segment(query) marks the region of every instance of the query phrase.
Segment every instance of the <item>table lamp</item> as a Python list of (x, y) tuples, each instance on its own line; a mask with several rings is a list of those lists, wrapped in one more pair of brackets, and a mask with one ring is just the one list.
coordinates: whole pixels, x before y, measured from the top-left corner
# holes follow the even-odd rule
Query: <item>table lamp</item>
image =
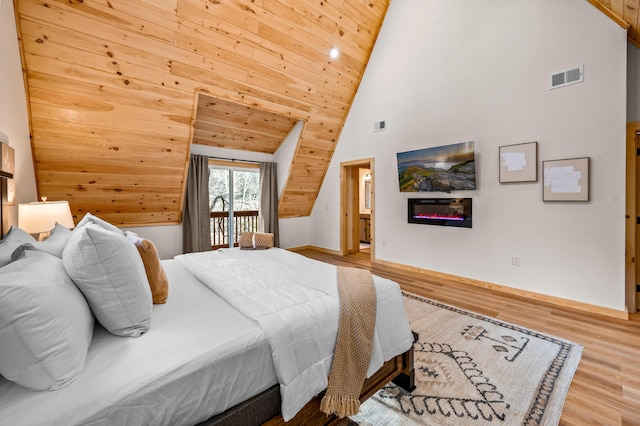
[(55, 225), (56, 222), (70, 229), (75, 226), (68, 201), (47, 201), (47, 197), (42, 197), (42, 201), (22, 204), (19, 204), (18, 213), (18, 226), (26, 232), (34, 235), (38, 233), (38, 240), (41, 241), (48, 237), (51, 230)]

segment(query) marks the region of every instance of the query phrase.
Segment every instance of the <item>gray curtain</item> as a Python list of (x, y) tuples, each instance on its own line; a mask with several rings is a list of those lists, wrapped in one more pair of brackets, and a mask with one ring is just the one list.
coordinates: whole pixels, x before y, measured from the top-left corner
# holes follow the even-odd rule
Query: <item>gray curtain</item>
[(275, 162), (265, 162), (260, 164), (260, 214), (262, 218), (263, 232), (269, 233), (273, 233), (274, 237), (274, 246), (279, 247), (278, 211), (277, 165)]
[(210, 225), (209, 184), (209, 172), (208, 157), (201, 155), (192, 154), (190, 159), (185, 196), (185, 203), (183, 215), (183, 249), (184, 253), (196, 252), (210, 250), (212, 247)]

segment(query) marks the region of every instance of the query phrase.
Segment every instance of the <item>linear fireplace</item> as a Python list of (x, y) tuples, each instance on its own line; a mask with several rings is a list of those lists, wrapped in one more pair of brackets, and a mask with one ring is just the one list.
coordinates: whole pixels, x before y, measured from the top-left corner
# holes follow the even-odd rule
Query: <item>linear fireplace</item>
[(435, 225), (472, 228), (472, 198), (408, 198), (408, 222), (411, 223)]

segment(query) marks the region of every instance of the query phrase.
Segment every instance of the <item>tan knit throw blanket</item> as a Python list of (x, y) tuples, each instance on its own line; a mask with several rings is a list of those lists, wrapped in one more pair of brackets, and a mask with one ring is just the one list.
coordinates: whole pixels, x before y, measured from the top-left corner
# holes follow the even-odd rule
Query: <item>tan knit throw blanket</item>
[(370, 272), (362, 269), (347, 267), (337, 267), (337, 274), (340, 308), (339, 324), (335, 351), (326, 392), (321, 402), (320, 410), (327, 414), (335, 414), (341, 418), (359, 413), (360, 408), (359, 396), (367, 373), (373, 347), (373, 341), (376, 319), (376, 292)]

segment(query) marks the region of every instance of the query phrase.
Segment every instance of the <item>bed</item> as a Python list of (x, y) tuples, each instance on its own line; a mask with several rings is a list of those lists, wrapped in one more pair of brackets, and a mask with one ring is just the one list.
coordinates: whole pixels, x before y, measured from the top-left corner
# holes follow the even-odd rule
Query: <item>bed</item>
[[(301, 288), (302, 297), (324, 299), (318, 309), (328, 316), (321, 320), (312, 320), (310, 327), (324, 335), (313, 351), (296, 346), (293, 352), (312, 352), (319, 357), (307, 361), (293, 360), (298, 369), (305, 370), (304, 361), (320, 367), (316, 378), (328, 374), (331, 364), (337, 322), (335, 266), (312, 260), (285, 250), (273, 248), (259, 251), (232, 249), (178, 256), (161, 262), (169, 281), (169, 297), (166, 304), (153, 305), (149, 330), (137, 338), (113, 335), (96, 321), (82, 372), (69, 384), (57, 390), (31, 390), (0, 377), (0, 425), (28, 425), (119, 424), (143, 425), (286, 424), (321, 424), (330, 424), (333, 419), (318, 411), (319, 395), (326, 383), (297, 383), (286, 393), (282, 388), (290, 369), (283, 370), (283, 359), (289, 362), (289, 349), (274, 350), (274, 341), (283, 338), (264, 329), (264, 318), (255, 317), (256, 306), (263, 302), (265, 307), (280, 303), (265, 299), (265, 295), (279, 292), (261, 287), (265, 281), (283, 290), (286, 299), (292, 288)], [(374, 350), (361, 399), (367, 398), (392, 379), (400, 379), (405, 386), (411, 386), (412, 357), (411, 350), (413, 339), (402, 305), (402, 298), (397, 283), (374, 276), (378, 304)], [(238, 304), (247, 298), (252, 299), (244, 308)], [(254, 296), (248, 297), (252, 289), (258, 289)], [(282, 313), (276, 312), (271, 318), (280, 318)]]

